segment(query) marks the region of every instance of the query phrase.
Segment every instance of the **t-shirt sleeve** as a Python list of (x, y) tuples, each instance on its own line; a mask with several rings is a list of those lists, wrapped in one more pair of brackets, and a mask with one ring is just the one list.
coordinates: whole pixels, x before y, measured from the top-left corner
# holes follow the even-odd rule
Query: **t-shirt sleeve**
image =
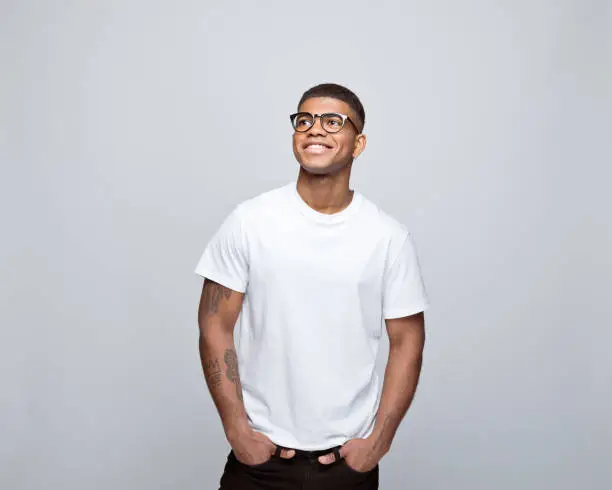
[(245, 232), (242, 221), (240, 206), (237, 206), (228, 216), (207, 245), (195, 269), (195, 273), (218, 283), (235, 291), (245, 293), (248, 282), (248, 264)]
[(429, 300), (422, 276), (416, 249), (411, 233), (407, 233), (397, 255), (389, 261), (385, 271), (383, 294), (383, 319), (399, 318), (412, 315), (425, 310), (429, 307)]

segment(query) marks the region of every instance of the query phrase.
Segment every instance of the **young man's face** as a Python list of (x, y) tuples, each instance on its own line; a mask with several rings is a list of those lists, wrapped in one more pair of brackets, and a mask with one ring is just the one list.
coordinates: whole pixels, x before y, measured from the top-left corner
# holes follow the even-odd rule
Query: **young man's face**
[[(293, 131), (293, 149), (295, 157), (303, 168), (307, 171), (314, 174), (331, 174), (338, 171), (351, 162), (365, 148), (365, 135), (360, 135), (359, 131), (350, 121), (346, 121), (343, 128), (339, 132), (333, 133), (326, 132), (321, 125), (321, 120), (317, 117), (312, 127), (306, 132)], [(349, 105), (342, 101), (327, 97), (317, 97), (306, 99), (298, 109), (299, 112), (308, 112), (312, 114), (337, 113), (348, 115), (355, 124), (360, 125), (359, 119)]]

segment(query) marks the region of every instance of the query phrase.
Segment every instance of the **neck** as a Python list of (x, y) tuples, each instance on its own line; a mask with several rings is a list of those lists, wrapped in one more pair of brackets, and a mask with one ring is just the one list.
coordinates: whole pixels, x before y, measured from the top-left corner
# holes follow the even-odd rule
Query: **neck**
[(345, 170), (333, 175), (319, 175), (306, 172), (303, 168), (300, 168), (297, 184), (297, 191), (305, 202), (312, 208), (320, 213), (331, 214), (339, 212), (346, 208), (352, 202), (354, 191), (349, 189), (350, 173), (350, 164)]

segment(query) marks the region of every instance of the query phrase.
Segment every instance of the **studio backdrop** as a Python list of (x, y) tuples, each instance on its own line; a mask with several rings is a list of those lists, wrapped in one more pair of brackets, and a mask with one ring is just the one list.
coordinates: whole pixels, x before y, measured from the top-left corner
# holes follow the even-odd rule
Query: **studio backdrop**
[[(608, 0), (545, 0), (348, 2), (77, 1), (5, 0), (0, 3), (0, 208), (2, 213), (0, 319), (0, 488), (8, 490), (191, 490), (216, 488), (229, 448), (201, 371), (196, 316), (202, 280), (192, 272), (208, 240), (237, 203), (297, 178), (298, 166), (292, 154), (289, 117), (304, 90), (323, 81), (343, 84), (357, 93), (366, 107), (368, 147), (354, 163), (351, 185), (412, 230), (432, 307), (427, 311), (424, 362), (416, 397), (380, 467), (382, 490), (609, 490), (612, 486), (611, 262), (612, 234), (610, 222), (612, 6)], [(382, 372), (389, 344), (383, 339), (379, 366)]]

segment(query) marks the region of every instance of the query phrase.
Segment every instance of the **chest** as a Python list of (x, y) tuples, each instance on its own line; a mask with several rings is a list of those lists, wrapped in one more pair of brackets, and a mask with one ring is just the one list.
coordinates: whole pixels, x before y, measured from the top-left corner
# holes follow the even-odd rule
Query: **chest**
[(295, 224), (266, 229), (266, 233), (257, 234), (250, 241), (249, 275), (251, 283), (261, 288), (272, 289), (281, 292), (288, 288), (297, 288), (315, 295), (332, 295), (337, 296), (339, 292), (349, 295), (356, 294), (360, 296), (378, 296), (381, 292), (384, 266), (386, 255), (386, 245), (384, 239), (365, 230), (353, 227), (324, 227), (304, 229)]

